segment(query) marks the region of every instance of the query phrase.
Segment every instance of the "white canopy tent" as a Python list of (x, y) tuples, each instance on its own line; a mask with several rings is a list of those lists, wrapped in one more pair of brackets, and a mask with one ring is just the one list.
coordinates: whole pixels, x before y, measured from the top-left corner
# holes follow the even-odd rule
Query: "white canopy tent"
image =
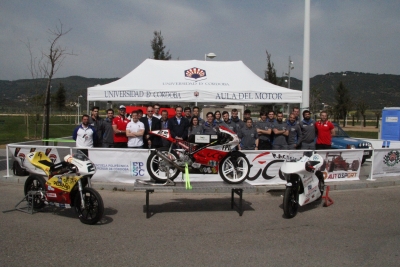
[(167, 61), (147, 59), (127, 75), (116, 81), (108, 84), (87, 88), (87, 101), (114, 101), (137, 102), (179, 103), (186, 102), (211, 103), (281, 103), (302, 103), (302, 92), (285, 88), (268, 83), (255, 74), (241, 61), (224, 61), (172, 60)]

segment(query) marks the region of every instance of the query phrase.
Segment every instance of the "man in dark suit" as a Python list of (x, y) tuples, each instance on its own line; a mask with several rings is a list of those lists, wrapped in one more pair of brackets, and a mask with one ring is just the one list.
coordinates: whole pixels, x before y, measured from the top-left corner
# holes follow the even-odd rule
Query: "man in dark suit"
[(182, 117), (182, 112), (183, 110), (181, 106), (177, 106), (175, 109), (176, 113), (176, 116), (170, 119), (168, 123), (168, 128), (173, 138), (178, 139), (185, 140), (189, 139), (188, 138), (189, 120), (184, 117)]
[(143, 148), (157, 148), (161, 146), (162, 146), (161, 140), (158, 136), (152, 135), (149, 134), (150, 131), (159, 130), (161, 130), (161, 126), (160, 121), (159, 119), (153, 116), (154, 109), (152, 106), (148, 106), (147, 109), (147, 115), (144, 117), (140, 118), (140, 121), (144, 124), (145, 128), (144, 134), (143, 137), (143, 141), (144, 143)]

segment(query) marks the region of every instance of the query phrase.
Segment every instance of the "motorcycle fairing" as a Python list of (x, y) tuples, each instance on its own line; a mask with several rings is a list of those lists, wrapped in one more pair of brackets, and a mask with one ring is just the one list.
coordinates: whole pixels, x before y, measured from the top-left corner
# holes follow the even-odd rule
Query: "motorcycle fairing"
[(28, 154), (28, 158), (31, 164), (36, 167), (44, 171), (47, 177), (50, 173), (50, 168), (53, 164), (49, 157), (44, 154), (46, 153), (40, 152), (32, 152)]
[(71, 192), (73, 188), (80, 178), (82, 178), (82, 176), (68, 175), (56, 175), (58, 176), (54, 176), (51, 178), (46, 182), (46, 186), (50, 186), (51, 188), (60, 190), (66, 192)]
[(318, 182), (313, 184), (313, 179), (311, 175), (307, 175), (309, 176), (304, 176), (300, 178), (304, 188), (304, 194), (300, 194), (299, 197), (299, 205), (302, 206), (315, 199), (319, 198), (321, 195), (321, 193), (318, 186)]

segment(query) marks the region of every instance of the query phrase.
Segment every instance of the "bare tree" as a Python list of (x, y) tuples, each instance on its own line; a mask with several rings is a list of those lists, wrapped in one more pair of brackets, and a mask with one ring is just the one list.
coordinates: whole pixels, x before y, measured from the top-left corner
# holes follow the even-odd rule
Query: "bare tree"
[(363, 127), (366, 127), (366, 111), (369, 107), (367, 103), (362, 100), (358, 102), (356, 106), (357, 106), (357, 109), (360, 114), (363, 118)]
[(375, 110), (374, 113), (376, 117), (376, 127), (374, 128), (379, 128), (379, 121), (382, 115), (382, 110)]
[(50, 96), (51, 84), (52, 78), (61, 66), (63, 62), (67, 55), (76, 55), (72, 52), (67, 52), (66, 48), (58, 44), (60, 38), (69, 33), (73, 29), (64, 30), (63, 25), (60, 20), (59, 23), (54, 30), (49, 29), (48, 34), (50, 35), (49, 40), (50, 45), (49, 49), (47, 53), (43, 52), (42, 51), (42, 55), (45, 60), (39, 64), (39, 67), (44, 74), (44, 76), (47, 80), (47, 84), (46, 88), (44, 108), (44, 115), (42, 131), (42, 138), (47, 139), (49, 138), (49, 128)]
[(320, 87), (312, 86), (310, 92), (310, 108), (311, 112), (315, 114), (319, 112), (319, 108), (321, 107), (322, 98), (321, 96), (322, 92), (322, 88)]
[(40, 116), (39, 113), (39, 104), (38, 100), (40, 99), (38, 91), (44, 84), (44, 79), (43, 81), (44, 75), (41, 67), (43, 60), (43, 56), (42, 54), (39, 58), (33, 55), (35, 54), (32, 51), (32, 47), (29, 39), (26, 40), (28, 41), (24, 42), (23, 42), (27, 48), (30, 56), (30, 60), (28, 66), (29, 71), (32, 79), (33, 81), (33, 88), (35, 91), (35, 97), (31, 98), (31, 104), (34, 106), (32, 110), (32, 106), (30, 107), (31, 111), (33, 110), (35, 116), (34, 119), (35, 130), (34, 131), (34, 137), (37, 138), (38, 134), (38, 125)]

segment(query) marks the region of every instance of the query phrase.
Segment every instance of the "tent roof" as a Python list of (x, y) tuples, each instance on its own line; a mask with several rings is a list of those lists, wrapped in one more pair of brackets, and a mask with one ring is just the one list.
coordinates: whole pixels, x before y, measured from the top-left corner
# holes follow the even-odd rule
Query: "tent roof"
[(216, 103), (302, 103), (302, 92), (285, 88), (268, 83), (255, 74), (241, 61), (221, 61), (173, 60), (166, 61), (147, 59), (127, 75), (118, 80), (108, 84), (88, 88), (87, 100), (92, 101), (115, 101), (173, 102), (177, 103), (186, 102)]

